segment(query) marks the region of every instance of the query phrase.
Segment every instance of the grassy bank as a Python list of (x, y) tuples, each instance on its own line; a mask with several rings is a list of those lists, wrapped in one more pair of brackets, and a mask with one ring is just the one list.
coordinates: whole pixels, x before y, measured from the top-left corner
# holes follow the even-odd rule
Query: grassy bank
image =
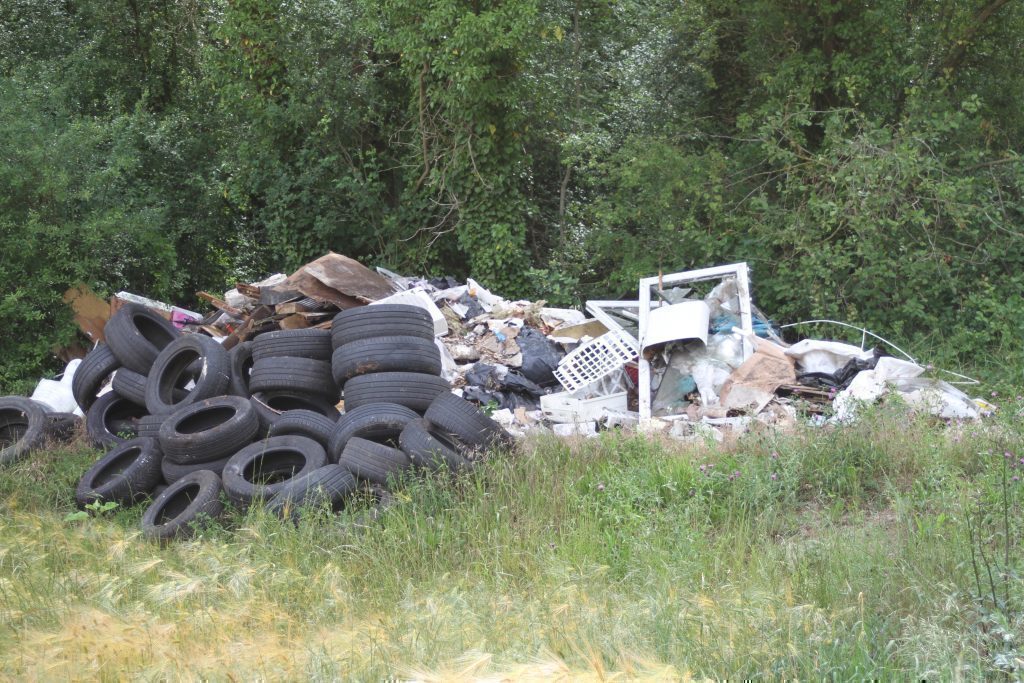
[(948, 427), (886, 411), (843, 430), (810, 429), (789, 435), (751, 434), (722, 446), (691, 446), (614, 434), (574, 444), (540, 437), (460, 480), (408, 481), (380, 523), (358, 533), (342, 518), (313, 517), (293, 528), (258, 512), (236, 515), (192, 541), (161, 547), (139, 536), (139, 508), (81, 521), (67, 521), (75, 480), (98, 453), (83, 447), (43, 452), (0, 472), (0, 669), (8, 678), (295, 679), (467, 678), (628, 677), (958, 677), (976, 678), (1021, 665), (1024, 592), (1020, 556), (1023, 465), (1009, 466), (1024, 456), (1024, 440), (1010, 406), (996, 425)]

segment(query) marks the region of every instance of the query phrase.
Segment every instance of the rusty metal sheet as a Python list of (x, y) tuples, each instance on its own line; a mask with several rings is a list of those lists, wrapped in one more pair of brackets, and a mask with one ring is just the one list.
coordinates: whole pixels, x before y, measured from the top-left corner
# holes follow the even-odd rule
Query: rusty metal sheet
[[(352, 297), (365, 303), (386, 297), (395, 292), (389, 280), (358, 262), (350, 258), (333, 252), (329, 253), (304, 266), (299, 270), (310, 275), (327, 287), (347, 296)], [(309, 297), (317, 298), (309, 293)]]

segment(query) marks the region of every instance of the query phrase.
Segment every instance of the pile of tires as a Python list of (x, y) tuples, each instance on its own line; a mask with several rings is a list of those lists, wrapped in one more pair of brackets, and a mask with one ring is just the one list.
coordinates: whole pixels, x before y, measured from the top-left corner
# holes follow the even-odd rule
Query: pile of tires
[[(373, 489), (380, 500), (398, 477), (411, 468), (460, 470), (468, 467), (480, 451), (509, 441), (507, 434), (475, 406), (450, 393), (449, 383), (440, 376), (441, 362), (429, 315), (413, 306), (377, 305), (341, 312), (328, 330), (310, 329), (267, 332), (226, 352), (215, 340), (200, 334), (181, 334), (157, 314), (124, 308), (108, 322), (108, 344), (96, 347), (83, 361), (73, 387), (77, 401), (87, 412), (88, 433), (92, 442), (109, 450), (81, 478), (75, 497), (81, 507), (101, 499), (131, 505), (155, 496), (142, 519), (144, 533), (159, 540), (191, 535), (200, 516), (215, 519), (223, 513), (225, 500), (242, 510), (258, 501), (285, 518), (314, 503), (339, 510), (359, 488)], [(113, 391), (96, 398), (97, 389), (112, 372)], [(343, 392), (346, 410), (343, 416), (335, 406)]]

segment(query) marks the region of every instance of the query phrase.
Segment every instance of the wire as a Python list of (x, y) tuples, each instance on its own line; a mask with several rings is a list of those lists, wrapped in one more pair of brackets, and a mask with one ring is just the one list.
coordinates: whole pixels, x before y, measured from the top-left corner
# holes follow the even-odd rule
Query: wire
[[(862, 336), (861, 349), (865, 351), (866, 338), (868, 335), (888, 345), (903, 355), (906, 359), (915, 364), (920, 364), (911, 355), (892, 342), (870, 331), (863, 327), (840, 321), (825, 319), (817, 319), (797, 322), (779, 326), (782, 329), (803, 325), (824, 323), (836, 325), (862, 331)], [(940, 368), (934, 368), (938, 371), (960, 378), (965, 381), (953, 382), (949, 384), (958, 384), (977, 385), (981, 383), (979, 380), (948, 370)]]

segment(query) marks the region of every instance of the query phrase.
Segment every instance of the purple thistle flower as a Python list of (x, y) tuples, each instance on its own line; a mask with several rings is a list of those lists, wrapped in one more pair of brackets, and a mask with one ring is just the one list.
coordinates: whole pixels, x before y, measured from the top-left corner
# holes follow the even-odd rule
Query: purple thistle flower
[(770, 479), (774, 481), (778, 479), (777, 474), (776, 472), (772, 472), (770, 478)]

